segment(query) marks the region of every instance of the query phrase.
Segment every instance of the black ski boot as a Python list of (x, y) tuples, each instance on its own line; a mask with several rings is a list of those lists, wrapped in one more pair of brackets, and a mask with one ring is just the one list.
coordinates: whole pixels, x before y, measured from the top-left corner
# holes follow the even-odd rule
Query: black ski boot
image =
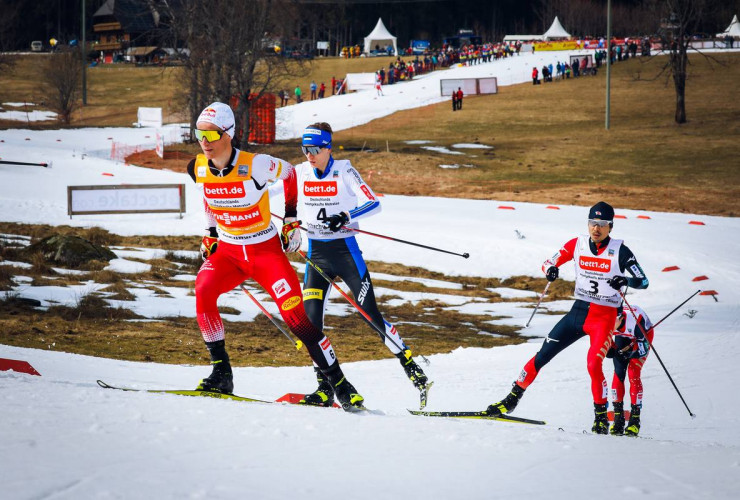
[(632, 404), (631, 409), (631, 413), (628, 425), (624, 433), (627, 436), (638, 436), (640, 428), (640, 420), (641, 406)]
[(607, 416), (607, 404), (598, 404), (594, 403), (595, 419), (594, 423), (592, 427), (592, 432), (596, 434), (604, 434), (604, 435), (609, 433), (609, 424)]
[(306, 394), (300, 402), (302, 404), (325, 407), (331, 407), (334, 402), (334, 391), (326, 376), (314, 365), (314, 371), (315, 371), (318, 384), (318, 388), (311, 394)]
[(396, 355), (399, 359), (408, 378), (418, 390), (423, 390), (426, 386), (428, 379), (419, 365), (410, 357), (407, 358), (405, 352), (397, 353)]
[(623, 402), (613, 402), (614, 413), (614, 417), (612, 425), (610, 428), (609, 433), (612, 435), (623, 435), (625, 427), (625, 420), (623, 408)]
[(357, 392), (355, 388), (345, 377), (338, 363), (335, 363), (335, 365), (323, 374), (329, 381), (336, 397), (339, 403), (345, 411), (356, 411), (365, 409), (363, 402), (364, 398)]
[(233, 381), (233, 375), (228, 355), (225, 349), (225, 341), (205, 342), (210, 353), (211, 361), (213, 368), (212, 373), (201, 381), (196, 390), (231, 394), (234, 386)]
[(511, 391), (504, 399), (497, 403), (488, 406), (485, 413), (492, 416), (497, 416), (499, 415), (513, 412), (524, 393), (525, 389), (514, 383)]

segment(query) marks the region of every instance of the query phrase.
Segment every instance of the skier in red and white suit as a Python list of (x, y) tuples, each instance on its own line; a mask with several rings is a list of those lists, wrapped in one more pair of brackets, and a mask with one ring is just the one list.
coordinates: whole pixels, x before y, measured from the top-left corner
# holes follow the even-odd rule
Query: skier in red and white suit
[[(625, 307), (619, 311), (614, 330), (614, 342), (606, 357), (613, 357), (614, 367), (614, 375), (611, 389), (614, 412), (614, 419), (609, 434), (634, 436), (638, 435), (640, 428), (640, 421), (642, 405), (643, 389), (641, 378), (641, 370), (647, 359), (654, 334), (653, 325), (644, 310), (637, 306)], [(630, 385), (631, 410), (629, 422), (625, 425), (625, 420), (623, 400), (625, 393), (624, 379), (628, 376)]]
[[(225, 104), (217, 102), (205, 108), (197, 120), (196, 136), (203, 152), (188, 164), (188, 173), (202, 190), (208, 226), (201, 249), (205, 261), (199, 271), (195, 282), (197, 320), (211, 357), (214, 372), (200, 383), (198, 390), (230, 393), (233, 389), (233, 376), (225, 346), (224, 328), (217, 306), (217, 300), (220, 295), (231, 290), (249, 278), (253, 278), (269, 293), (290, 329), (306, 346), (311, 357), (332, 384), (338, 399), (345, 408), (362, 405), (363, 398), (344, 377), (329, 339), (309, 321), (303, 306), (301, 287), (293, 269), (283, 251), (297, 251), (302, 243), (296, 217), (297, 190), (295, 173), (292, 164), (268, 155), (247, 153), (232, 147), (231, 140), (235, 125), (233, 111)], [(282, 231), (282, 242), (271, 219), (268, 184), (278, 179), (284, 182), (286, 219)]]
[[(592, 431), (601, 434), (608, 433), (607, 406), (608, 387), (603, 372), (603, 360), (612, 343), (612, 332), (621, 302), (620, 289), (625, 286), (640, 289), (647, 288), (649, 283), (632, 252), (621, 241), (609, 237), (613, 225), (614, 211), (610, 205), (601, 201), (590, 209), (588, 222), (589, 236), (584, 235), (570, 240), (550, 259), (543, 264), (542, 268), (549, 282), (558, 278), (558, 267), (569, 261), (574, 260), (576, 274), (575, 287), (576, 300), (570, 312), (561, 319), (547, 336), (540, 350), (524, 367), (510, 394), (503, 400), (488, 407), (487, 412), (496, 415), (513, 411), (525, 390), (535, 379), (542, 367), (563, 350), (582, 337), (589, 336), (590, 346), (587, 356), (587, 367), (590, 377), (596, 417)], [(625, 271), (631, 274), (630, 279), (624, 276)]]

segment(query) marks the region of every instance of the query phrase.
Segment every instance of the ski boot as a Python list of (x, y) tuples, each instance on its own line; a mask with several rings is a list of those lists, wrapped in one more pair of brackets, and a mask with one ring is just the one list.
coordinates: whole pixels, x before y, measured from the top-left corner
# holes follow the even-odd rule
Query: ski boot
[(625, 427), (625, 421), (623, 407), (623, 402), (613, 402), (614, 413), (614, 417), (612, 425), (609, 431), (610, 435), (623, 435)]
[(233, 375), (228, 355), (225, 349), (225, 340), (213, 342), (205, 342), (210, 353), (211, 361), (213, 368), (212, 373), (201, 381), (196, 390), (203, 391), (231, 394), (234, 388), (233, 379)]
[(350, 412), (364, 410), (365, 408), (363, 404), (364, 398), (357, 392), (355, 388), (345, 377), (338, 362), (323, 373), (325, 377), (329, 382), (337, 400), (344, 410)]
[(631, 409), (631, 413), (629, 421), (624, 433), (627, 436), (638, 436), (640, 428), (640, 418), (641, 406), (632, 404)]
[(336, 396), (344, 411), (356, 411), (365, 409), (363, 402), (364, 402), (364, 398), (358, 393), (353, 385), (343, 377), (333, 388)]
[(514, 383), (512, 389), (508, 395), (502, 400), (500, 402), (489, 405), (485, 412), (487, 415), (494, 416), (513, 412), (524, 393), (525, 389)]
[(415, 388), (420, 391), (420, 409), (424, 409), (427, 403), (428, 396), (428, 392), (434, 382), (430, 382), (419, 365), (412, 359), (410, 350), (406, 350), (397, 354), (396, 354), (407, 376), (412, 382)]
[(592, 433), (599, 434), (609, 434), (609, 423), (607, 417), (607, 404), (598, 404), (594, 403), (595, 419), (594, 423), (592, 427)]
[(325, 407), (331, 407), (334, 402), (334, 391), (326, 376), (316, 367), (314, 367), (318, 384), (318, 388), (311, 394), (306, 394), (302, 400), (298, 403), (309, 405)]
[(399, 359), (408, 378), (418, 390), (423, 390), (426, 386), (428, 379), (419, 365), (410, 357), (406, 357), (406, 352), (410, 354), (410, 350), (395, 354)]

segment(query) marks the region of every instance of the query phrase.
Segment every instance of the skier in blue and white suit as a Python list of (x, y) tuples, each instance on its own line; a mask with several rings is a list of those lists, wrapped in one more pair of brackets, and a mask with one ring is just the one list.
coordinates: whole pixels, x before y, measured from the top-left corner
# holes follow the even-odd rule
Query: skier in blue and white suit
[[(388, 349), (398, 357), (408, 377), (423, 394), (422, 404), (425, 404), (427, 377), (411, 357), (411, 352), (404, 343), (393, 325), (384, 320), (377, 306), (371, 279), (352, 229), (357, 229), (359, 219), (379, 213), (382, 207), (376, 196), (348, 160), (334, 160), (331, 149), (332, 129), (328, 123), (314, 123), (306, 129), (302, 138), (302, 149), (308, 161), (295, 166), (298, 184), (298, 206), (299, 216), (307, 228), (309, 240), (308, 257), (331, 279), (339, 277), (347, 284), (359, 305), (372, 320), (373, 325), (388, 336), (380, 336)], [(307, 263), (304, 279), (304, 307), (311, 322), (318, 328), (323, 328), (324, 310), (331, 284)], [(324, 406), (333, 404), (334, 392), (332, 387), (319, 370), (315, 370), (319, 386), (315, 392), (304, 397), (303, 403)]]

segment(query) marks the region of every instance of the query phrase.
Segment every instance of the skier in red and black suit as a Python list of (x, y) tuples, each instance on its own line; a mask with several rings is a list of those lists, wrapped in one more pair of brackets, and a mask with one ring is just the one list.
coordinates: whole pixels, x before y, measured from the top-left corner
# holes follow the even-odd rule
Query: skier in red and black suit
[[(291, 164), (269, 155), (248, 153), (234, 148), (231, 142), (235, 124), (233, 112), (225, 103), (215, 102), (205, 108), (197, 120), (195, 134), (203, 152), (188, 164), (187, 171), (203, 194), (207, 224), (207, 234), (203, 237), (201, 249), (204, 261), (197, 275), (195, 285), (197, 320), (210, 355), (213, 368), (211, 375), (201, 381), (198, 390), (231, 393), (233, 389), (233, 375), (225, 345), (224, 327), (217, 306), (217, 298), (251, 277), (269, 293), (291, 331), (305, 344), (311, 358), (331, 384), (334, 392), (345, 410), (362, 406), (363, 398), (344, 377), (330, 341), (308, 318), (304, 309), (300, 284), (284, 252), (296, 252), (300, 247), (301, 239), (296, 218), (297, 188), (295, 171)], [(280, 235), (271, 220), (268, 183), (283, 180), (285, 195), (285, 222)]]
[[(644, 310), (634, 304), (631, 309), (625, 307), (619, 310), (614, 331), (614, 340), (612, 348), (607, 352), (607, 357), (612, 357), (614, 364), (614, 376), (612, 382), (612, 399), (614, 411), (614, 420), (609, 434), (635, 436), (639, 435), (643, 392), (641, 377), (641, 370), (647, 358), (654, 335), (653, 325)], [(623, 401), (625, 390), (624, 379), (629, 376), (631, 405), (630, 419), (625, 429), (625, 421)]]
[[(590, 340), (587, 361), (595, 410), (595, 421), (591, 431), (605, 435), (609, 430), (607, 415), (607, 385), (602, 368), (603, 360), (612, 343), (611, 335), (622, 299), (618, 290), (626, 286), (638, 289), (647, 288), (649, 282), (632, 252), (621, 241), (609, 237), (613, 225), (614, 211), (610, 205), (600, 201), (590, 209), (588, 224), (589, 236), (584, 235), (568, 241), (552, 258), (545, 261), (542, 268), (549, 282), (557, 279), (560, 266), (570, 260), (574, 260), (576, 273), (575, 288), (576, 300), (570, 312), (561, 319), (548, 335), (539, 351), (524, 367), (511, 392), (500, 402), (490, 405), (486, 411), (493, 416), (512, 412), (526, 389), (534, 380), (542, 368), (560, 352), (579, 339), (587, 335)], [(626, 271), (632, 276), (624, 277)]]

